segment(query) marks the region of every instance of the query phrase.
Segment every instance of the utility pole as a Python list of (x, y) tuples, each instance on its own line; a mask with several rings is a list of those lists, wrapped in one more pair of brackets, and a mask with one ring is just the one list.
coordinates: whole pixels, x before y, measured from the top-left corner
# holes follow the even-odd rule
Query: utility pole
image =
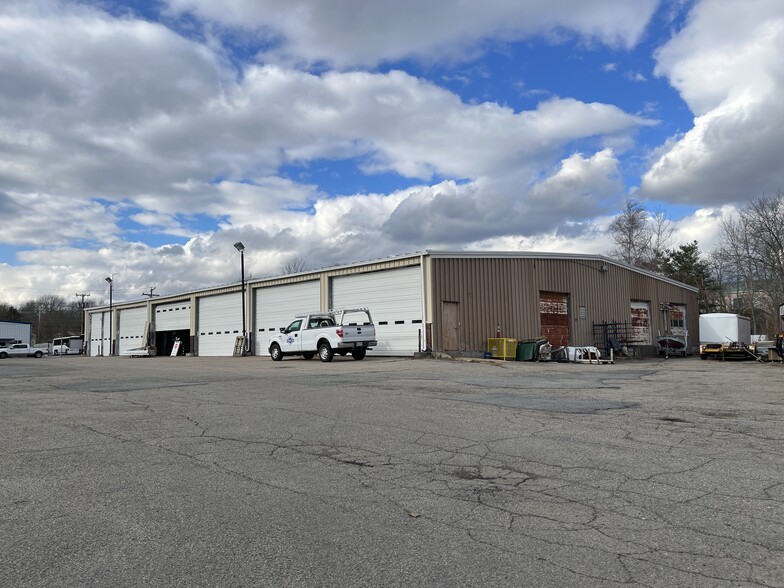
[(90, 297), (91, 293), (76, 293), (75, 296), (77, 297), (81, 297), (81, 300), (79, 308), (84, 311), (85, 305), (85, 299), (86, 297)]
[(145, 292), (141, 292), (143, 296), (147, 296), (151, 298), (161, 296), (158, 294), (153, 294), (153, 292), (157, 287), (151, 287), (150, 291), (149, 293)]

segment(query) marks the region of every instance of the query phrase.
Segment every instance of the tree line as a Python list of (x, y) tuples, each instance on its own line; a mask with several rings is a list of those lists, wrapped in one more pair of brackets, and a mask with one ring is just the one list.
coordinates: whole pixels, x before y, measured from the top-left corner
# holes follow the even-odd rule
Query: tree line
[(5, 321), (31, 322), (33, 343), (43, 343), (52, 341), (56, 337), (74, 336), (83, 334), (83, 308), (93, 306), (97, 304), (86, 300), (84, 305), (79, 301), (68, 301), (59, 295), (45, 295), (32, 300), (25, 302), (17, 307), (0, 301), (0, 320)]
[(649, 211), (635, 199), (627, 200), (623, 212), (614, 218), (609, 228), (614, 246), (606, 255), (620, 261), (667, 276), (684, 283), (697, 287), (700, 313), (715, 312), (737, 313), (751, 318), (752, 333), (772, 336), (781, 331), (779, 305), (784, 303), (784, 193), (780, 190), (776, 194), (760, 196), (739, 210), (735, 218), (722, 221), (718, 246), (710, 252), (701, 252), (697, 241), (673, 247), (674, 224), (660, 211)]

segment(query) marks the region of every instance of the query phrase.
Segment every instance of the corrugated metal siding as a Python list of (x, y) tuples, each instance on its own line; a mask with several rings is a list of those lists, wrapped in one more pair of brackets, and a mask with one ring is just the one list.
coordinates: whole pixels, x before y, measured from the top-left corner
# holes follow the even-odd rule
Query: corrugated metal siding
[[(665, 302), (687, 304), (687, 320), (690, 333), (697, 334), (697, 294), (689, 290), (628, 269), (596, 260), (466, 257), (433, 257), (430, 261), (432, 269), (433, 349), (443, 351), (440, 325), (442, 301), (458, 302), (461, 351), (482, 351), (485, 347), (487, 338), (495, 337), (497, 325), (503, 337), (526, 339), (540, 336), (539, 291), (567, 293), (572, 311), (569, 316), (570, 343), (574, 345), (593, 345), (593, 323), (631, 321), (630, 300), (647, 300), (651, 302), (651, 328), (654, 333), (665, 328), (659, 306)], [(585, 307), (584, 319), (576, 310)]]

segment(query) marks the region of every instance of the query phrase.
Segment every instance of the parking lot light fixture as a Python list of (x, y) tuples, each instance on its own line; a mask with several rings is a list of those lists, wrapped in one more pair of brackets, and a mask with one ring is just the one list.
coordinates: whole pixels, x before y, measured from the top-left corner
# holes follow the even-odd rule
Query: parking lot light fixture
[(113, 288), (113, 280), (110, 276), (105, 278), (105, 280), (109, 285), (110, 290), (109, 293), (109, 332), (110, 344), (109, 355), (113, 355), (113, 343), (112, 322), (112, 318), (113, 304), (112, 300)]
[(242, 355), (245, 355), (247, 351), (246, 316), (245, 309), (245, 283), (244, 260), (244, 253), (245, 247), (242, 242), (237, 241), (233, 246), (240, 252), (241, 258), (241, 287), (242, 293), (241, 297), (242, 319), (242, 328), (243, 346)]

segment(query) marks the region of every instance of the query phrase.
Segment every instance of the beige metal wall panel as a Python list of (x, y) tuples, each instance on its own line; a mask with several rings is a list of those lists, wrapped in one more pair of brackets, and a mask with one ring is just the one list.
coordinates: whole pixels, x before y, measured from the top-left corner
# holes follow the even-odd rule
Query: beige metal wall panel
[[(698, 312), (696, 292), (602, 259), (577, 259), (501, 256), (431, 257), (428, 268), (432, 277), (431, 296), (434, 350), (444, 350), (445, 329), (457, 329), (459, 350), (469, 352), (483, 350), (487, 339), (495, 337), (499, 328), (502, 337), (511, 337), (520, 340), (542, 336), (539, 309), (539, 291), (568, 294), (569, 339), (572, 345), (593, 345), (593, 323), (631, 322), (631, 300), (648, 300), (651, 305), (651, 329), (654, 334), (665, 327), (660, 305), (664, 303), (686, 304), (688, 328), (691, 334), (697, 334), (696, 319)], [(443, 325), (444, 312), (448, 312), (448, 321), (454, 324), (456, 313), (458, 325)], [(443, 301), (449, 303), (444, 311)], [(447, 336), (455, 337), (450, 330)]]

